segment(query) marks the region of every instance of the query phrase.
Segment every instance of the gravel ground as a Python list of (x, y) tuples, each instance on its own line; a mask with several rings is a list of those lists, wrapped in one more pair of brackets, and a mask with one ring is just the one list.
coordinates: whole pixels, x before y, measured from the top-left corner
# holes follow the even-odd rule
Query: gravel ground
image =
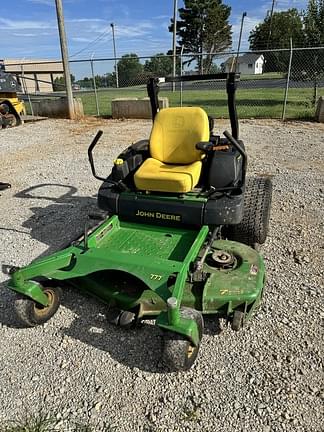
[[(262, 308), (239, 334), (232, 332), (223, 322), (207, 321), (199, 357), (193, 369), (186, 373), (165, 373), (160, 364), (161, 334), (150, 321), (140, 329), (127, 331), (112, 327), (105, 321), (105, 306), (72, 290), (65, 290), (63, 304), (56, 315), (44, 326), (28, 329), (19, 328), (12, 307), (13, 296), (5, 286), (6, 275), (0, 275), (0, 426), (7, 420), (22, 419), (26, 414), (43, 413), (56, 417), (56, 430), (70, 430), (76, 423), (93, 425), (95, 431), (323, 431), (323, 322), (324, 314), (322, 297), (323, 281), (323, 162), (324, 127), (319, 124), (245, 120), (241, 122), (241, 133), (249, 152), (249, 173), (266, 173), (273, 176), (274, 189), (270, 235), (262, 250), (267, 266), (267, 286)], [(58, 248), (82, 229), (86, 213), (96, 206), (95, 198), (99, 183), (91, 177), (86, 154), (87, 146), (98, 128), (104, 129), (105, 135), (97, 150), (98, 172), (107, 173), (114, 158), (129, 143), (148, 136), (151, 123), (144, 121), (99, 121), (94, 119), (81, 122), (50, 120), (0, 132), (1, 181), (10, 181), (13, 186), (11, 190), (1, 192), (0, 257), (2, 263), (21, 265)], [(222, 121), (218, 126), (222, 132), (226, 126)]]

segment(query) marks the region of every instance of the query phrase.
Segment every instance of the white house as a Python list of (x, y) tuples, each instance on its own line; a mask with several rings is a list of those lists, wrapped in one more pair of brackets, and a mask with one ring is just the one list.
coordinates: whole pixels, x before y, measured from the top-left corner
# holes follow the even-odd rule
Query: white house
[[(238, 67), (236, 68), (236, 72), (246, 75), (249, 74), (263, 74), (264, 56), (261, 54), (248, 53), (238, 57)], [(231, 70), (235, 70), (236, 57), (230, 57), (225, 63), (225, 72), (230, 72)]]

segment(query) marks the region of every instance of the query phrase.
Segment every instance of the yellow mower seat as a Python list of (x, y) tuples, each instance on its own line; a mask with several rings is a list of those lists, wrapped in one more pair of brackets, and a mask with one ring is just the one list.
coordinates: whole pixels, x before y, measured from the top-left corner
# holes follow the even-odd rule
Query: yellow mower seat
[(167, 108), (160, 111), (155, 118), (150, 138), (150, 149), (151, 157), (146, 160), (137, 171), (134, 176), (135, 186), (140, 190), (175, 193), (186, 193), (193, 189), (198, 183), (201, 171), (203, 153), (195, 148), (198, 142), (209, 140), (209, 123), (207, 114), (203, 109), (196, 107), (184, 107), (182, 108)]
[(140, 168), (135, 175), (135, 183), (137, 188), (142, 190), (179, 193), (184, 193), (190, 191), (197, 185), (201, 171), (201, 160), (188, 165), (177, 165), (165, 164), (153, 158), (148, 158)]

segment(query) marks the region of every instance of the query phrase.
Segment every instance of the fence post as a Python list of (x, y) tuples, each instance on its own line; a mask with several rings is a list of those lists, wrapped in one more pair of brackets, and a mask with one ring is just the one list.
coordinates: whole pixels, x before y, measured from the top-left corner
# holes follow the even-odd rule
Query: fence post
[[(180, 61), (180, 74), (182, 77), (183, 73), (183, 58), (184, 44), (181, 48)], [(183, 103), (183, 83), (181, 80), (180, 85), (180, 107), (182, 107)]]
[(288, 94), (289, 84), (291, 72), (291, 68), (293, 52), (292, 38), (290, 38), (290, 54), (288, 71), (286, 83), (285, 93), (284, 98), (282, 116), (282, 120), (285, 121), (286, 109)]
[(100, 116), (99, 104), (98, 101), (97, 88), (95, 80), (94, 72), (93, 59), (93, 55), (90, 61), (91, 66), (91, 70), (93, 82), (95, 97), (96, 104), (97, 116)]
[(24, 75), (24, 67), (22, 63), (21, 66), (22, 78), (23, 88), (26, 95), (27, 95), (30, 108), (31, 112), (31, 115), (34, 116), (34, 112), (30, 96), (26, 83)]
[(114, 23), (111, 23), (110, 25), (112, 29), (113, 45), (114, 52), (115, 70), (116, 84), (116, 88), (119, 88), (119, 78), (118, 67), (117, 60), (116, 49), (115, 32), (115, 27)]
[[(177, 7), (178, 1), (179, 0), (173, 0), (174, 2), (173, 7), (174, 5), (173, 22), (173, 42), (172, 46), (173, 56), (173, 69), (172, 67), (173, 72), (173, 76), (176, 76), (176, 49), (177, 25), (177, 13), (178, 5)], [(174, 93), (176, 89), (176, 85), (174, 81), (172, 84), (172, 90)]]

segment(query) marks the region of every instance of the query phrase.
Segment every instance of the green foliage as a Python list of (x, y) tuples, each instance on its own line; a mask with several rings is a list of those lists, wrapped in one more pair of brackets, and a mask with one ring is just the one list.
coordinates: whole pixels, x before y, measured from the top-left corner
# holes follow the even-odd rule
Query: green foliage
[[(53, 86), (53, 90), (56, 91), (61, 91), (65, 90), (66, 87), (65, 82), (65, 77), (63, 76), (59, 77), (57, 77), (54, 79)], [(72, 85), (75, 81), (75, 77), (72, 73), (71, 76), (71, 79)]]
[[(249, 39), (250, 43), (250, 49), (255, 50), (259, 50), (269, 48), (289, 48), (291, 37), (294, 47), (302, 46), (315, 47), (324, 46), (324, 0), (308, 0), (307, 9), (301, 14), (296, 9), (292, 9), (282, 12), (275, 12), (271, 20), (269, 12), (264, 21), (251, 31)], [(318, 96), (318, 88), (319, 82), (324, 76), (324, 56), (317, 50), (309, 50), (301, 52), (295, 51), (292, 58), (291, 79), (295, 81), (312, 81), (313, 89), (313, 95), (311, 100), (312, 106), (315, 106)], [(288, 71), (290, 52), (264, 52), (265, 63), (264, 72), (278, 71)]]
[(249, 37), (250, 49), (253, 50), (289, 48), (290, 46), (290, 38), (293, 39), (294, 46), (302, 46), (304, 41), (303, 24), (302, 19), (297, 9), (293, 8), (286, 11), (278, 12), (273, 12), (272, 23), (270, 13), (268, 13), (263, 22), (256, 26), (251, 32)]
[(309, 46), (309, 47), (324, 46), (324, 0), (308, 0), (306, 11), (300, 12), (294, 8), (285, 11), (273, 13), (272, 20), (269, 12), (262, 23), (256, 26), (251, 32), (249, 37), (250, 47), (251, 50), (262, 50), (267, 48), (271, 49), (284, 48), (289, 48), (290, 44), (290, 38), (292, 38), (294, 47)]
[[(312, 47), (324, 45), (324, 0), (309, 0), (307, 8), (304, 14), (304, 23), (305, 45)], [(318, 81), (324, 78), (324, 55), (320, 52), (316, 50), (308, 50), (305, 54), (303, 72), (305, 77), (313, 81), (313, 94), (312, 103), (314, 107), (318, 98)]]
[[(237, 93), (238, 112), (240, 118), (281, 118), (284, 95), (284, 88), (250, 88), (246, 89), (240, 89)], [(197, 90), (185, 90), (183, 93), (183, 102), (184, 106), (199, 106), (204, 108), (209, 115), (219, 118), (228, 118), (227, 95), (225, 90), (200, 90), (197, 84)], [(309, 88), (290, 88), (287, 109), (287, 118), (314, 118), (314, 109), (312, 103), (313, 92), (311, 82)], [(142, 98), (146, 96), (146, 91), (145, 86), (140, 86), (136, 89), (110, 89), (98, 92), (101, 114), (106, 116), (111, 114), (111, 101), (116, 98), (123, 97), (133, 97)], [(91, 93), (80, 94), (87, 115), (96, 115), (96, 110), (95, 99)], [(164, 90), (162, 95), (169, 98), (170, 107), (179, 106), (179, 92), (175, 92)]]
[(84, 78), (77, 81), (77, 84), (79, 84), (81, 88), (90, 89), (93, 87), (93, 83), (92, 78), (86, 77), (84, 77)]
[(25, 418), (22, 418), (16, 421), (11, 422), (7, 422), (7, 424), (0, 426), (0, 432), (47, 432), (53, 429), (55, 425), (56, 421), (54, 418), (48, 418), (45, 414), (41, 413), (37, 415), (32, 415)]
[[(41, 412), (33, 415), (27, 415), (15, 421), (10, 421), (0, 425), (0, 432), (50, 432), (62, 430), (62, 429), (56, 427), (57, 421), (55, 417), (49, 417), (45, 413)], [(94, 428), (90, 424), (69, 422), (69, 430), (72, 432), (94, 432)]]
[(309, 0), (307, 8), (304, 14), (304, 25), (305, 41), (307, 45), (312, 47), (324, 45), (324, 0)]
[[(282, 48), (290, 48), (290, 38), (292, 38), (294, 46), (302, 46), (304, 41), (303, 24), (302, 19), (297, 9), (293, 8), (286, 11), (273, 13), (272, 21), (269, 12), (263, 22), (256, 26), (254, 30), (252, 30), (249, 37), (250, 47), (251, 50), (256, 50)], [(289, 52), (263, 52), (265, 62), (263, 72), (276, 72), (287, 71), (289, 60)]]
[(134, 85), (143, 80), (143, 65), (141, 64), (137, 54), (132, 53), (126, 54), (122, 56), (122, 58), (118, 61), (119, 87), (125, 87), (129, 86)]
[(104, 86), (107, 87), (116, 87), (116, 75), (114, 71), (113, 73), (109, 73), (105, 74), (105, 80), (104, 80), (106, 85)]
[(165, 76), (172, 75), (173, 65), (172, 61), (172, 57), (165, 56), (163, 53), (158, 53), (149, 60), (146, 61), (144, 65), (144, 71), (148, 73), (148, 75), (155, 76)]
[[(198, 69), (200, 73), (205, 72), (209, 72), (216, 54), (224, 51), (231, 46), (232, 41), (231, 34), (231, 26), (228, 21), (230, 16), (231, 8), (223, 4), (221, 0), (184, 0), (184, 7), (179, 9), (179, 13), (180, 19), (177, 23), (177, 32), (180, 46), (184, 46), (184, 52), (192, 54), (192, 58), (188, 61), (188, 64), (195, 60), (197, 61)], [(204, 52), (210, 53), (203, 58), (194, 54)], [(168, 31), (173, 32), (173, 19)]]
[(210, 68), (209, 73), (213, 74), (220, 73), (221, 73), (222, 70), (221, 67), (216, 64), (212, 64)]
[[(116, 87), (116, 76), (114, 72), (112, 73), (107, 73), (103, 75), (95, 75), (95, 79), (96, 87), (99, 88), (107, 88)], [(93, 78), (91, 77), (84, 77), (84, 78), (77, 81), (76, 83), (79, 84), (82, 89), (93, 89), (94, 87)]]
[(116, 87), (116, 78), (115, 73), (106, 73), (108, 74), (100, 75), (95, 75), (95, 79), (96, 87), (99, 88)]

